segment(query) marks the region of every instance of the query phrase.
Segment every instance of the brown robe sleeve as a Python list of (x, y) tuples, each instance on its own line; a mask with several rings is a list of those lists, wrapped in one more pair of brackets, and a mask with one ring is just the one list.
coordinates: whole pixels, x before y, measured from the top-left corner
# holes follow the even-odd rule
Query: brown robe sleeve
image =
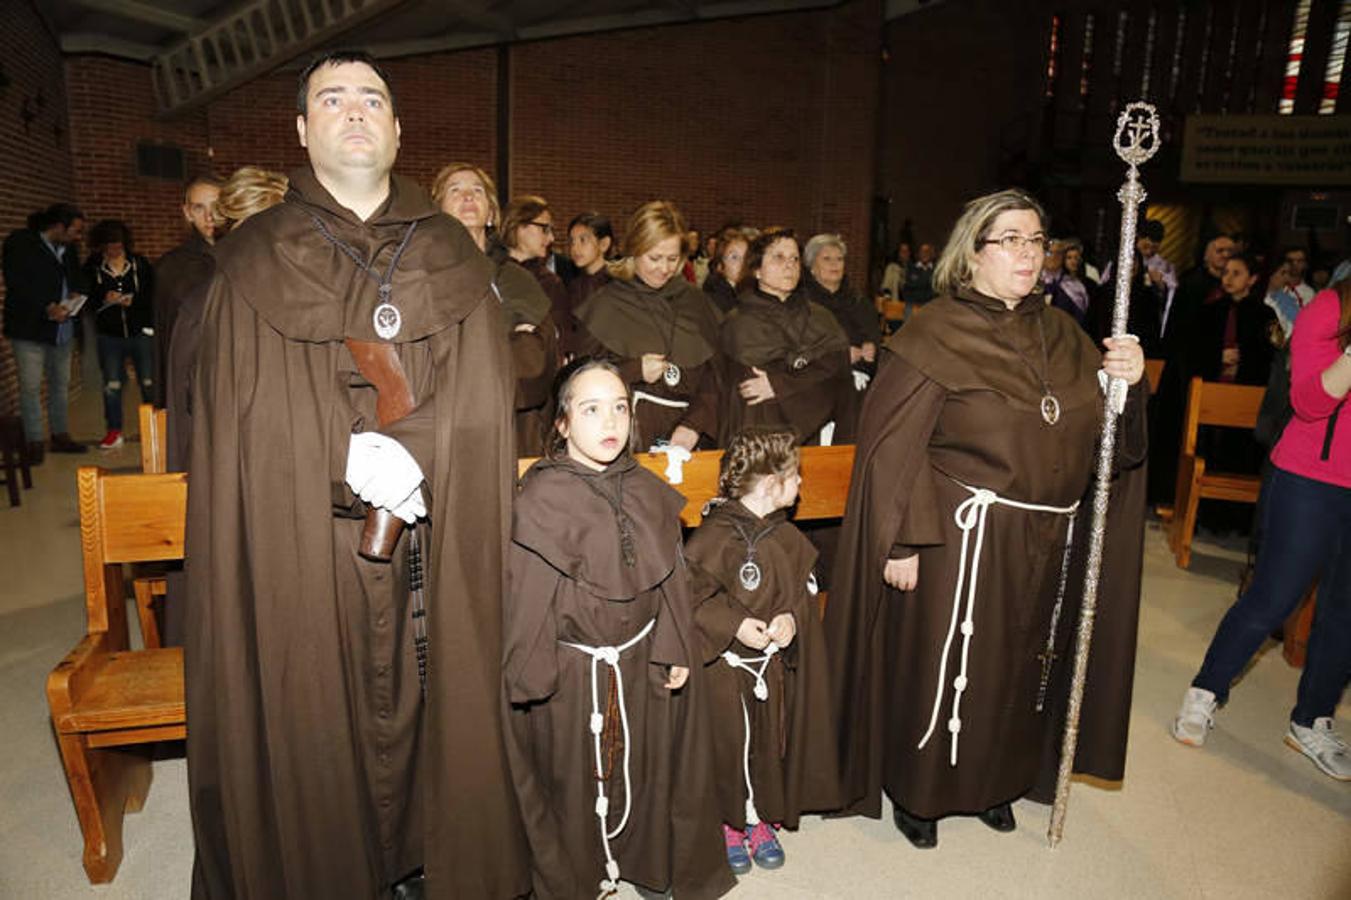
[(558, 350), (558, 333), (551, 316), (547, 317), (531, 330), (513, 330), (508, 334), (516, 383), (515, 409), (520, 410), (542, 407), (550, 398)]
[(523, 703), (545, 699), (557, 690), (557, 660), (558, 644), (554, 600), (562, 575), (542, 558), (514, 543), (508, 552), (510, 587), (505, 596), (503, 670), (508, 702)]
[(783, 402), (791, 402), (797, 395), (820, 388), (832, 380), (838, 378), (849, 370), (849, 358), (847, 349), (827, 354), (800, 370), (792, 370), (786, 360), (772, 365), (763, 367), (777, 398)]
[(715, 578), (693, 561), (690, 565), (692, 599), (694, 603), (694, 619), (697, 629), (704, 663), (714, 662), (731, 645), (742, 622), (751, 614), (727, 592)]

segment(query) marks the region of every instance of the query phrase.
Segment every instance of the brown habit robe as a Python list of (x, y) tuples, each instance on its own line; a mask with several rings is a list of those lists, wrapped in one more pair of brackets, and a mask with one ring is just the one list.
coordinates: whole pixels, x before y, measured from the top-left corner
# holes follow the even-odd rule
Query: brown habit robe
[[(1060, 514), (990, 506), (981, 556), (966, 688), (962, 701), (958, 762), (950, 765), (952, 697), (962, 648), (960, 631), (952, 641), (936, 728), (923, 750), (916, 749), (929, 724), (946, 633), (950, 626), (962, 539), (953, 512), (972, 495), (956, 481), (1025, 503), (1064, 507), (1078, 501), (1089, 485), (1103, 404), (1096, 376), (1102, 354), (1068, 315), (1046, 306), (1038, 292), (1010, 312), (1001, 301), (967, 292), (928, 303), (889, 344), (876, 382), (867, 395), (825, 627), (832, 665), (832, 684), (841, 718), (839, 743), (846, 798), (852, 812), (877, 817), (882, 789), (905, 810), (924, 818), (981, 811), (1025, 794), (1035, 781), (1051, 716), (1034, 710), (1042, 666), (1036, 655), (1044, 648), (1059, 583), (1068, 519)], [(881, 581), (884, 561), (919, 553), (918, 588), (901, 594)], [(1049, 426), (1039, 413), (1044, 377), (1060, 404), (1060, 421)], [(1089, 510), (1084, 508), (1077, 527), (1087, 529)], [(1058, 630), (1063, 637), (1069, 628), (1065, 614)]]
[[(673, 889), (676, 897), (717, 897), (734, 886), (717, 829), (705, 691), (693, 629), (686, 568), (681, 553), (681, 495), (625, 455), (599, 473), (570, 460), (540, 460), (528, 471), (514, 508), (503, 671), (509, 709), (506, 735), (512, 774), (533, 857), (535, 898), (589, 898), (595, 896), (606, 863), (596, 815), (595, 750), (588, 724), (592, 711), (592, 658), (562, 641), (595, 647), (624, 645), (655, 618), (652, 633), (619, 655), (630, 734), (632, 808), (626, 827), (610, 842), (622, 878), (653, 890)], [(605, 720), (603, 743), (610, 830), (621, 822), (625, 798), (622, 730), (608, 665), (597, 664), (597, 690)], [(691, 667), (690, 681), (676, 693), (664, 687), (670, 664)], [(621, 527), (630, 533), (633, 565), (626, 564), (621, 545)]]
[[(185, 653), (189, 781), (197, 855), (193, 883), (194, 898), (384, 898), (391, 882), (424, 864), (428, 898), (512, 897), (530, 889), (524, 842), (510, 788), (501, 730), (501, 602), (515, 460), (511, 455), (511, 373), (500, 313), (490, 287), (491, 266), (459, 224), (438, 214), (416, 183), (395, 175), (387, 202), (365, 224), (336, 202), (307, 168), (292, 174), (287, 201), (249, 219), (221, 249), (203, 321), (200, 360), (193, 387), (194, 427), (187, 530), (188, 626)], [(420, 526), (429, 642), (426, 696), (421, 694), (413, 643), (405, 531), (391, 564), (367, 562), (356, 554), (362, 511), (343, 482), (350, 433), (376, 427), (375, 391), (358, 372), (343, 339), (378, 340), (372, 325), (377, 285), (317, 231), (312, 214), (383, 273), (413, 221), (418, 225), (392, 279), (392, 300), (404, 318), (394, 344), (418, 405), (408, 417), (381, 430), (402, 443), (425, 473), (429, 525)]]
[[(578, 354), (604, 357), (614, 362), (631, 390), (688, 406), (672, 407), (635, 395), (633, 413), (638, 440), (644, 448), (669, 436), (678, 425), (686, 425), (701, 435), (700, 447), (715, 447), (719, 435), (720, 371), (717, 313), (705, 295), (677, 274), (659, 289), (653, 290), (638, 279), (614, 279), (593, 293), (574, 313), (577, 319), (576, 346)], [(672, 385), (662, 377), (650, 384), (642, 378), (642, 355), (649, 353), (661, 354), (675, 367)]]
[(155, 264), (155, 288), (153, 297), (155, 344), (155, 378), (156, 392), (155, 405), (159, 408), (167, 408), (167, 398), (172, 382), (168, 375), (171, 339), (180, 312), (194, 304), (190, 302), (191, 295), (197, 291), (199, 305), (201, 292), (210, 281), (214, 267), (211, 252), (212, 246), (194, 229), (189, 237), (177, 246), (166, 252)]
[[(532, 274), (508, 256), (498, 260), (495, 282), (501, 301), (501, 309), (510, 344), (512, 364), (515, 376), (514, 419), (517, 457), (528, 457), (542, 454), (549, 427), (551, 396), (559, 358), (559, 336), (550, 309), (550, 300)], [(534, 326), (529, 330), (517, 330), (522, 325)]]
[[(756, 810), (761, 820), (796, 828), (802, 812), (832, 810), (841, 805), (834, 735), (836, 728), (828, 686), (825, 650), (813, 570), (817, 560), (817, 550), (780, 510), (762, 519), (736, 500), (711, 505), (687, 546), (693, 601), (712, 714), (717, 785), (723, 820), (736, 828), (746, 828), (743, 702), (751, 721), (751, 774)], [(769, 692), (765, 701), (755, 699), (753, 675), (728, 665), (720, 656), (729, 649), (745, 659), (764, 655), (737, 640), (735, 634), (746, 617), (768, 622), (783, 611), (793, 614), (797, 634), (790, 645), (773, 656), (763, 675)], [(755, 541), (755, 560), (762, 574), (758, 587), (750, 591), (740, 582), (739, 571), (747, 559), (747, 537)]]
[[(768, 426), (792, 431), (798, 443), (816, 443), (820, 429), (829, 421), (836, 422), (833, 444), (851, 443), (854, 434), (857, 401), (849, 365), (849, 339), (831, 312), (823, 306), (808, 300), (805, 292), (799, 288), (784, 301), (754, 288), (739, 295), (737, 309), (728, 317), (722, 335), (728, 370), (722, 442), (725, 446), (738, 431), (747, 426)], [(757, 405), (750, 405), (738, 394), (738, 384), (754, 376), (751, 366), (765, 371), (776, 396)]]

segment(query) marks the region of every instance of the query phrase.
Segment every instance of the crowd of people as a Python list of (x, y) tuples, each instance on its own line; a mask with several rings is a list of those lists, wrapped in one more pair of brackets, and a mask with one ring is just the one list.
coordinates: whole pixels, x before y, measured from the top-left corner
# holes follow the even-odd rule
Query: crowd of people
[[(936, 847), (941, 819), (971, 814), (1000, 833), (1016, 828), (1012, 802), (1052, 796), (1089, 533), (1085, 520), (1102, 418), (1119, 416), (1097, 635), (1074, 770), (1117, 781), (1124, 776), (1150, 458), (1167, 394), (1150, 403), (1145, 356), (1218, 380), (1267, 383), (1274, 321), (1289, 339), (1294, 419), (1272, 460), (1338, 525), (1306, 542), (1293, 499), (1266, 506), (1272, 541), (1250, 591), (1226, 620), (1174, 733), (1200, 744), (1214, 708), (1299, 576), (1329, 562), (1315, 633), (1323, 634), (1290, 738), (1333, 777), (1346, 777), (1330, 717), (1347, 677), (1351, 452), (1346, 434), (1315, 434), (1351, 385), (1347, 290), (1313, 295), (1290, 257), (1271, 279), (1225, 235), (1210, 241), (1203, 269), (1178, 276), (1158, 252), (1163, 226), (1142, 222), (1132, 276), (1132, 337), (1108, 334), (1112, 275), (1089, 267), (1080, 241), (1048, 237), (1046, 211), (1025, 191), (1003, 190), (968, 202), (945, 246), (903, 243), (883, 274), (881, 295), (907, 303), (904, 321), (885, 322), (871, 292), (850, 283), (843, 237), (731, 224), (702, 239), (671, 201), (643, 203), (619, 230), (595, 211), (567, 222), (565, 255), (554, 252), (561, 225), (545, 197), (521, 194), (501, 208), (491, 174), (471, 162), (449, 162), (426, 188), (393, 173), (400, 123), (387, 75), (363, 53), (324, 54), (300, 74), (297, 128), (310, 165), (285, 175), (254, 168), (189, 184), (182, 209), (190, 237), (151, 268), (120, 221), (98, 222), (84, 271), (74, 267), (72, 211), (43, 216), (27, 243), (48, 256), (38, 311), (20, 322), (27, 439), (43, 441), (31, 372), (68, 365), (70, 297), (94, 300), (110, 446), (120, 441), (121, 386), (130, 359), (141, 391), (169, 408), (170, 464), (190, 472), (186, 575), (171, 587), (166, 637), (185, 646), (189, 783), (196, 843), (193, 896), (589, 896), (631, 881), (645, 896), (718, 897), (753, 870), (786, 863), (777, 833), (810, 812), (880, 816), (885, 792), (898, 830), (916, 848)], [(842, 526), (804, 535), (788, 518), (800, 487), (799, 446), (857, 445)], [(682, 496), (634, 459), (649, 448), (678, 463), (702, 448), (723, 449), (717, 495), (690, 536), (681, 531)], [(366, 534), (379, 515), (403, 524), (392, 553), (374, 552)], [(1106, 400), (1108, 379), (1128, 385), (1119, 406)], [(517, 457), (540, 457), (519, 480)]]

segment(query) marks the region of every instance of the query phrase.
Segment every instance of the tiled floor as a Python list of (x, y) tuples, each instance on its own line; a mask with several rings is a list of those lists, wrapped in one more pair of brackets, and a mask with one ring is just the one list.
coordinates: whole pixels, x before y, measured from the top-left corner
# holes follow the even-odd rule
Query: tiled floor
[[(807, 819), (798, 833), (785, 835), (786, 868), (747, 875), (732, 896), (746, 898), (1026, 897), (1031, 898), (1351, 898), (1351, 783), (1332, 782), (1281, 742), (1298, 675), (1272, 647), (1257, 660), (1240, 684), (1205, 750), (1184, 748), (1169, 737), (1165, 728), (1219, 618), (1232, 598), (1240, 553), (1202, 539), (1188, 573), (1174, 567), (1161, 532), (1152, 526), (1147, 536), (1146, 574), (1128, 774), (1119, 791), (1075, 785), (1064, 843), (1050, 851), (1045, 843), (1048, 810), (1024, 801), (1015, 806), (1020, 825), (1014, 835), (998, 835), (974, 820), (944, 821), (937, 851), (916, 852), (884, 821)], [(0, 898), (98, 897), (137, 900), (186, 897), (191, 858), (185, 770), (182, 759), (159, 761), (146, 809), (126, 819), (125, 858), (114, 884), (92, 889), (81, 871), (79, 834), (46, 716), (42, 680), (82, 632), (81, 577), (73, 470), (81, 462), (132, 468), (139, 463), (136, 443), (111, 454), (51, 458), (35, 472), (36, 485), (19, 509), (0, 508), (0, 733)], [(77, 402), (76, 434), (90, 439), (102, 433), (96, 393)], [(1343, 733), (1351, 731), (1343, 705)]]

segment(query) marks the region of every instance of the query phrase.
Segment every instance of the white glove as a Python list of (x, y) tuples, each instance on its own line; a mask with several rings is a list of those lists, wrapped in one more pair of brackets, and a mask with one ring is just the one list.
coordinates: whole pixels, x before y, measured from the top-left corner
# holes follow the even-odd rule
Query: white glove
[(426, 515), (426, 509), (421, 490), (417, 488), (405, 501), (389, 511), (395, 516), (410, 525)]
[(692, 458), (691, 452), (680, 445), (674, 444), (666, 444), (651, 447), (648, 452), (666, 454), (668, 461), (664, 472), (669, 484), (676, 485), (683, 483), (683, 465)]
[(375, 432), (354, 433), (350, 441), (345, 480), (355, 493), (367, 504), (387, 509), (399, 514), (400, 508), (417, 493), (417, 505), (422, 505), (419, 488), (424, 478), (422, 471), (412, 456), (397, 440)]
[(863, 391), (867, 386), (872, 377), (869, 374), (860, 370), (854, 369), (852, 373), (855, 390), (859, 392)]

